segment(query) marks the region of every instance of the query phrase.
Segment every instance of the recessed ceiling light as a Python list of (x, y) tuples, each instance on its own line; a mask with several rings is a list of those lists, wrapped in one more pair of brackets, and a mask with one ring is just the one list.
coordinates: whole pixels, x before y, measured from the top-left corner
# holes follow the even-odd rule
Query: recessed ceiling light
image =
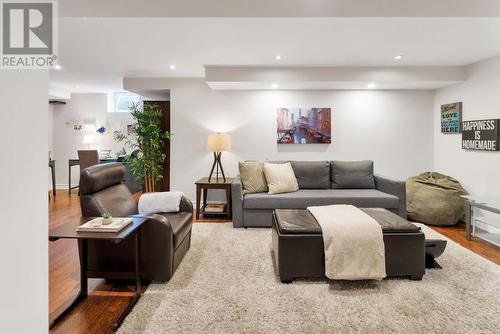
[(393, 58), (396, 60), (401, 60), (403, 57), (403, 55), (397, 55)]
[(377, 86), (373, 83), (371, 83), (367, 85), (367, 88), (374, 88)]
[(77, 85), (77, 86), (74, 87), (77, 89), (79, 89), (81, 87)]
[(281, 60), (281, 55), (276, 55), (275, 58), (277, 60)]
[(172, 64), (168, 67), (172, 70), (175, 70), (176, 68), (176, 66)]
[(273, 83), (272, 85), (271, 83), (271, 88), (275, 88), (274, 89), (279, 87), (279, 85), (275, 83)]
[(62, 68), (62, 66), (58, 64), (54, 66), (54, 69), (59, 70), (63, 69)]

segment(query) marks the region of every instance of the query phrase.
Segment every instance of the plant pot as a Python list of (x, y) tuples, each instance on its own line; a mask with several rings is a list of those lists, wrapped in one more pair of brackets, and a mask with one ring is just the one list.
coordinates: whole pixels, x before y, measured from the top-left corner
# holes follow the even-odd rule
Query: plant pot
[(101, 222), (102, 225), (108, 225), (112, 223), (113, 219), (114, 218), (103, 218)]

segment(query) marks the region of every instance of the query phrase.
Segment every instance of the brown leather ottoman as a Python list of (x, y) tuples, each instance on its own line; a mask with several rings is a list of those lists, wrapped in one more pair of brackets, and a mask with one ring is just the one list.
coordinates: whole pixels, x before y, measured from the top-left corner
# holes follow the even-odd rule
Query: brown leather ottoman
[[(289, 283), (295, 278), (309, 278), (314, 277), (325, 278), (325, 260), (323, 240), (321, 227), (310, 213), (306, 210), (294, 210), (276, 209), (273, 214), (272, 238), (273, 250), (276, 263), (281, 282)], [(382, 227), (385, 250), (386, 272), (387, 276), (408, 276), (413, 280), (421, 280), (425, 272), (425, 236), (420, 228), (397, 215), (386, 210), (377, 208), (375, 209), (361, 209), (375, 219)]]

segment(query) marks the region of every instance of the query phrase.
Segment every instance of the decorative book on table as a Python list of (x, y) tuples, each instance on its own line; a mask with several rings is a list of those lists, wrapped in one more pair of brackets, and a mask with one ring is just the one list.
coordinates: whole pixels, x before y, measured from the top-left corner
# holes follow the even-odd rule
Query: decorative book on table
[[(102, 218), (96, 218), (78, 227), (77, 230), (79, 232), (110, 232), (115, 233), (120, 231), (132, 223), (133, 219), (131, 218), (112, 218), (108, 219)], [(112, 221), (107, 224), (104, 223), (110, 220)]]
[(222, 213), (224, 212), (225, 206), (224, 204), (207, 204), (204, 210), (205, 212), (216, 213)]

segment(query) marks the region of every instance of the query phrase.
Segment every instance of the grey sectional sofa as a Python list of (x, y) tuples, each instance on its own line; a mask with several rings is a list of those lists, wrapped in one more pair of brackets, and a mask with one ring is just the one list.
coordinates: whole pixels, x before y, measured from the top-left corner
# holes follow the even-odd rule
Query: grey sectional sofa
[(373, 174), (373, 161), (290, 161), (299, 185), (299, 190), (295, 192), (279, 194), (257, 193), (251, 193), (245, 194), (243, 188), (240, 177), (236, 177), (232, 184), (232, 201), (233, 227), (272, 227), (272, 213), (274, 209), (303, 209), (315, 205), (350, 204), (360, 207), (373, 207), (386, 208), (406, 219), (406, 195), (405, 182), (396, 181)]

